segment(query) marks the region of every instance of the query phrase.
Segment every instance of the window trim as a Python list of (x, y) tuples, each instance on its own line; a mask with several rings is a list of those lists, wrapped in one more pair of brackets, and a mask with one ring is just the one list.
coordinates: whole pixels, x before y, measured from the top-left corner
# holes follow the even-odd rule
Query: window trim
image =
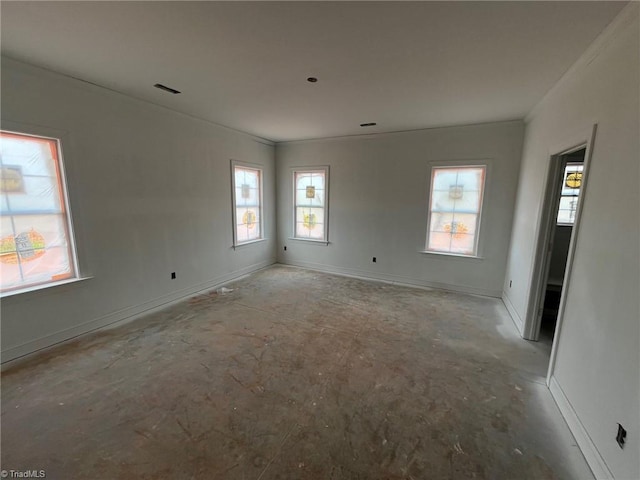
[[(480, 260), (484, 259), (482, 252), (482, 248), (481, 235), (483, 219), (483, 213), (489, 181), (490, 169), (491, 160), (465, 160), (457, 162), (456, 161), (432, 163), (429, 169), (429, 186), (427, 196), (427, 214), (426, 231), (424, 249), (420, 251), (422, 253), (440, 255), (451, 257)], [(468, 254), (456, 252), (451, 252), (429, 249), (429, 241), (431, 232), (430, 228), (432, 215), (432, 210), (434, 170), (441, 169), (462, 169), (464, 168), (484, 168), (484, 175), (478, 211), (478, 215), (474, 238), (474, 248), (472, 253)]]
[[(238, 247), (260, 242), (266, 240), (264, 230), (264, 221), (263, 214), (264, 210), (263, 191), (263, 185), (264, 169), (262, 165), (232, 159), (230, 163), (231, 184), (232, 208), (232, 246), (234, 249)], [(260, 234), (258, 238), (252, 239), (245, 241), (239, 242), (237, 238), (237, 218), (236, 209), (237, 211), (236, 196), (235, 171), (236, 167), (259, 171), (259, 222)]]
[(50, 288), (83, 280), (93, 277), (81, 276), (76, 238), (68, 191), (67, 172), (64, 159), (63, 144), (67, 139), (66, 132), (4, 120), (0, 131), (9, 134), (30, 137), (54, 141), (56, 145), (57, 155), (56, 169), (59, 193), (61, 198), (61, 211), (59, 215), (64, 216), (65, 220), (64, 224), (67, 237), (69, 255), (70, 259), (71, 274), (68, 278), (39, 282), (15, 287), (0, 292), (0, 298), (12, 296)]
[[(330, 165), (320, 165), (318, 166), (309, 166), (291, 167), (291, 174), (292, 214), (292, 234), (289, 238), (292, 240), (328, 245), (329, 243), (329, 211), (330, 189)], [(324, 217), (324, 234), (322, 239), (316, 239), (300, 237), (296, 235), (296, 224), (297, 218), (296, 211), (297, 207), (296, 200), (296, 174), (303, 173), (317, 172), (323, 170), (325, 178), (325, 200), (323, 209)]]

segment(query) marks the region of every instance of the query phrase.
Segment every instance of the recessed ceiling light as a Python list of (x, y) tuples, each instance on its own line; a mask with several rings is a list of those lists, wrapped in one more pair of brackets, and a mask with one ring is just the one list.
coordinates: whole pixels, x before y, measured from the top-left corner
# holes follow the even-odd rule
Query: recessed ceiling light
[(319, 80), (315, 77), (309, 77), (308, 76), (307, 81), (311, 83), (315, 83)]
[(371, 123), (363, 123), (359, 125), (362, 127), (368, 127), (377, 125), (377, 123), (373, 122), (369, 122)]
[(153, 86), (164, 91), (174, 94), (180, 94), (181, 92), (177, 90), (167, 86), (158, 83)]

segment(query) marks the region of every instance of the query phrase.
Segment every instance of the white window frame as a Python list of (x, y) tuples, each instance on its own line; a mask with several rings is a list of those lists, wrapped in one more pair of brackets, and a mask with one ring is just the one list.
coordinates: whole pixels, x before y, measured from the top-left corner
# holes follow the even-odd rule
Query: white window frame
[[(294, 167), (291, 169), (292, 215), (292, 235), (289, 239), (328, 245), (329, 241), (329, 192), (330, 188), (329, 167), (327, 164), (322, 166), (314, 166)], [(312, 173), (315, 172), (323, 172), (325, 180), (325, 198), (323, 210), (323, 216), (324, 234), (322, 239), (314, 239), (303, 237), (296, 236), (297, 215), (296, 188), (296, 175), (302, 173)]]
[[(235, 160), (231, 160), (231, 180), (232, 202), (232, 218), (233, 226), (232, 230), (233, 238), (233, 248), (254, 243), (265, 241), (263, 211), (264, 211), (263, 192), (263, 182), (264, 170), (261, 165)], [(237, 238), (237, 214), (235, 174), (235, 169), (237, 168), (255, 170), (259, 172), (259, 204), (258, 208), (259, 212), (259, 224), (260, 234), (258, 238), (240, 242)]]
[[(425, 243), (425, 249), (421, 252), (432, 254), (456, 257), (481, 259), (480, 253), (481, 249), (480, 237), (484, 204), (488, 182), (490, 166), (488, 161), (470, 161), (462, 163), (450, 163), (452, 164), (443, 163), (433, 164), (430, 169), (429, 174), (428, 206), (427, 217)], [(475, 231), (473, 252), (469, 254), (464, 253), (441, 251), (442, 250), (429, 249), (429, 242), (431, 231), (434, 171), (440, 169), (463, 169), (465, 168), (484, 168), (484, 173), (481, 194), (477, 216), (477, 221)]]
[(62, 144), (65, 139), (65, 132), (51, 131), (42, 127), (33, 127), (6, 121), (1, 131), (6, 133), (49, 140), (56, 142), (57, 158), (58, 187), (59, 186), (64, 215), (71, 272), (68, 278), (32, 283), (14, 287), (0, 292), (0, 298), (42, 290), (57, 286), (85, 280), (92, 277), (81, 277), (72, 215), (69, 198), (67, 178)]

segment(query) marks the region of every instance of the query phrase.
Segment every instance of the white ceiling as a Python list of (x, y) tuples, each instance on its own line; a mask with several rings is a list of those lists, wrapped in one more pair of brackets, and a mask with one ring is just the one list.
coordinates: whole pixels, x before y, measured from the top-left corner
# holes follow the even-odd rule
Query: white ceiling
[[(622, 2), (168, 2), (1, 2), (2, 51), (5, 55), (98, 84), (166, 107), (275, 141), (383, 132), (523, 118), (624, 6)], [(183, 91), (173, 96), (152, 87), (159, 82)], [(363, 129), (358, 124), (377, 121), (377, 126)], [(310, 75), (320, 79), (314, 84), (305, 81)]]

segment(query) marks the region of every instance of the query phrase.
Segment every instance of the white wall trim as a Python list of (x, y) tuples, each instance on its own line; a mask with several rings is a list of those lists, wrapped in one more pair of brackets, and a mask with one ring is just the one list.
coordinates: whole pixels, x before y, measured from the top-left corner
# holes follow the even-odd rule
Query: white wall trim
[(559, 384), (554, 376), (552, 376), (549, 383), (551, 394), (575, 439), (591, 470), (597, 480), (613, 480), (614, 477), (589, 435)]
[(195, 285), (134, 306), (128, 307), (88, 321), (70, 328), (64, 329), (49, 335), (32, 340), (22, 344), (8, 348), (2, 352), (2, 371), (18, 362), (25, 360), (35, 354), (40, 353), (43, 349), (47, 349), (72, 340), (76, 338), (107, 327), (112, 328), (165, 308), (180, 302), (197, 293), (214, 289), (229, 282), (237, 280), (241, 277), (267, 267), (275, 263), (275, 259), (269, 259), (214, 278), (206, 282)]
[(299, 267), (322, 272), (328, 273), (370, 281), (374, 281), (416, 288), (420, 288), (435, 289), (460, 293), (500, 298), (501, 292), (496, 290), (483, 289), (474, 287), (426, 281), (409, 277), (374, 272), (355, 269), (338, 267), (330, 265), (308, 262), (285, 262), (280, 260), (278, 263), (288, 266)]
[(524, 328), (524, 323), (521, 317), (520, 317), (505, 291), (502, 291), (502, 300), (507, 310), (515, 325), (518, 332), (522, 337)]
[(639, 2), (635, 1), (630, 1), (582, 54), (576, 61), (537, 103), (528, 114), (524, 118), (525, 123), (529, 123), (534, 118), (541, 107), (552, 94), (564, 85), (564, 83), (581, 69), (587, 66), (628, 26), (635, 20), (638, 14)]

